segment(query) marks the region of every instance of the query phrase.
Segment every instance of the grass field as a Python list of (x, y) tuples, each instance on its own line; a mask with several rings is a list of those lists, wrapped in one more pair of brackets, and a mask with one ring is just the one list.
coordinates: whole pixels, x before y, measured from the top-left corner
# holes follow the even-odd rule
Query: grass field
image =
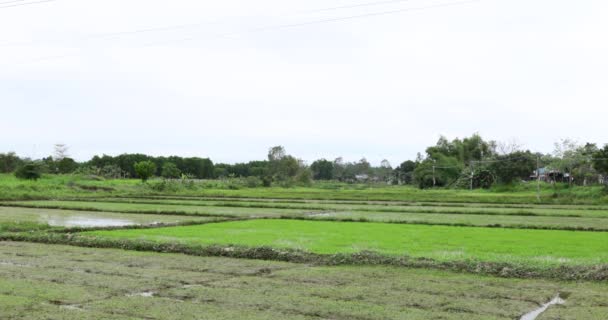
[(392, 206), (380, 205), (318, 204), (312, 205), (287, 203), (228, 201), (143, 200), (139, 199), (99, 199), (94, 201), (22, 201), (6, 202), (5, 205), (32, 208), (47, 208), (96, 211), (159, 214), (172, 214), (241, 217), (239, 218), (281, 217), (323, 220), (348, 220), (381, 222), (427, 224), (467, 226), (485, 226), (517, 228), (580, 230), (608, 230), (608, 211), (596, 208), (577, 209), (571, 208), (552, 209), (543, 207), (526, 209), (510, 208), (484, 208), (477, 206), (470, 207), (466, 205), (457, 207), (441, 206)]
[(146, 253), (109, 249), (90, 249), (62, 246), (4, 242), (0, 248), (0, 311), (3, 319), (274, 319), (437, 319), (455, 320), (488, 319), (500, 320), (515, 319), (549, 300), (559, 293), (567, 299), (566, 304), (549, 310), (538, 320), (559, 319), (601, 319), (608, 311), (608, 284), (505, 279), (438, 271), (379, 266), (373, 267), (314, 267), (298, 264), (239, 259), (194, 257), (185, 255)]
[(289, 202), (257, 201), (253, 202), (243, 201), (191, 200), (151, 199), (122, 199), (99, 199), (95, 201), (106, 202), (141, 204), (145, 204), (191, 206), (232, 207), (278, 209), (293, 209), (309, 211), (356, 211), (418, 213), (451, 213), (511, 215), (546, 216), (601, 217), (608, 218), (608, 209), (603, 207), (584, 207), (539, 205), (535, 206), (507, 208), (481, 206), (477, 204), (462, 204), (458, 205), (443, 203), (410, 204), (406, 205), (396, 204), (357, 204), (353, 202), (347, 203), (331, 203), (311, 202), (305, 203)]
[[(134, 196), (170, 195), (175, 196), (262, 198), (296, 199), (301, 200), (314, 199), (387, 201), (419, 201), (436, 202), (529, 204), (537, 202), (536, 184), (524, 184), (511, 187), (504, 187), (487, 190), (453, 190), (449, 189), (421, 190), (411, 186), (368, 185), (336, 183), (318, 183), (311, 187), (285, 188), (244, 188), (231, 191), (230, 184), (214, 181), (197, 181), (192, 184), (173, 183), (174, 188), (170, 190), (158, 191), (151, 187), (156, 183), (142, 184), (136, 179), (99, 180), (77, 175), (46, 175), (38, 181), (22, 181), (9, 174), (0, 174), (0, 200), (47, 199), (55, 199), (73, 197)], [(540, 202), (550, 204), (608, 204), (608, 195), (602, 187), (576, 187), (570, 188), (566, 185), (556, 185), (542, 184)]]
[(157, 180), (144, 184), (134, 180), (99, 181), (77, 176), (46, 176), (38, 182), (21, 181), (0, 174), (0, 283), (0, 319), (458, 319), (516, 319), (558, 295), (567, 301), (544, 312), (538, 319), (605, 319), (608, 307), (608, 200), (600, 188), (542, 187), (540, 204), (531, 185), (479, 191), (457, 190), (419, 190), (408, 186), (316, 184), (309, 188), (242, 188), (234, 191), (218, 181), (168, 182), (170, 189), (159, 191)]
[(376, 251), (384, 254), (431, 258), (441, 261), (460, 260), (477, 260), (482, 261), (520, 263), (543, 266), (564, 264), (583, 265), (608, 263), (608, 233), (600, 232), (581, 232), (546, 230), (527, 230), (390, 224), (372, 223), (310, 221), (280, 220), (250, 220), (205, 225), (134, 230), (98, 231), (84, 233), (85, 235), (155, 241), (172, 241), (190, 244), (260, 246), (267, 246), (302, 250), (320, 254), (353, 253), (364, 251)]

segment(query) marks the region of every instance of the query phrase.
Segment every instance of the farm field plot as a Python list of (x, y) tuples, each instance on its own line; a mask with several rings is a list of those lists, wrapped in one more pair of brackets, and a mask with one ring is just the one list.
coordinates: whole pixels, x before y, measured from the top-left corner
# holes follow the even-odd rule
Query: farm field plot
[(311, 212), (308, 210), (297, 209), (251, 208), (216, 206), (173, 205), (160, 203), (156, 204), (136, 203), (100, 202), (94, 201), (15, 201), (13, 202), (4, 202), (3, 205), (36, 208), (67, 209), (112, 212), (143, 213), (177, 214), (196, 215), (224, 216), (239, 217), (275, 217), (283, 215), (292, 215), (296, 216)]
[(101, 202), (144, 204), (180, 205), (189, 206), (236, 207), (278, 209), (294, 209), (312, 211), (359, 211), (382, 212), (423, 213), (453, 213), (495, 215), (553, 216), (559, 217), (563, 216), (578, 217), (598, 217), (608, 218), (608, 209), (601, 207), (594, 207), (588, 206), (581, 208), (573, 206), (543, 206), (511, 207), (483, 206), (479, 204), (473, 206), (452, 204), (411, 204), (407, 205), (369, 204), (339, 203), (308, 202), (304, 203), (292, 202), (256, 201), (234, 200), (223, 201), (219, 200), (190, 200), (166, 199), (106, 198), (97, 200)]
[(52, 245), (4, 242), (0, 248), (0, 313), (3, 319), (271, 319), (442, 319), (450, 320), (477, 319), (503, 320), (516, 319), (559, 294), (567, 300), (565, 304), (551, 308), (538, 319), (601, 319), (608, 311), (608, 284), (578, 283), (539, 280), (498, 278), (429, 270), (382, 266), (364, 266), (314, 267), (298, 264), (238, 259), (199, 257), (174, 254), (145, 253), (112, 249), (94, 249)]
[(518, 263), (537, 266), (578, 265), (591, 265), (608, 263), (608, 232), (579, 232), (555, 230), (535, 230), (414, 225), (399, 224), (287, 220), (265, 219), (222, 223), (194, 226), (160, 228), (143, 230), (121, 230), (85, 232), (84, 235), (109, 238), (130, 239), (205, 245), (219, 244), (226, 245), (258, 246), (297, 249), (319, 254), (353, 253), (368, 250), (390, 255), (403, 255), (435, 259), (439, 261), (453, 261), (474, 260), (495, 262)]
[(450, 225), (469, 226), (486, 226), (512, 228), (553, 229), (576, 230), (587, 230), (608, 231), (608, 219), (604, 218), (568, 217), (530, 216), (496, 215), (462, 214), (450, 214), (408, 213), (386, 212), (355, 211), (351, 212), (346, 211), (344, 212), (329, 212), (307, 215), (307, 219), (324, 220), (346, 220), (397, 223)]
[(161, 215), (135, 214), (126, 214), (106, 212), (93, 212), (65, 210), (10, 207), (0, 207), (0, 225), (8, 223), (30, 223), (47, 224), (51, 226), (72, 227), (96, 227), (115, 226), (138, 225), (146, 225), (164, 223), (177, 223), (189, 221), (195, 221), (199, 222), (215, 220), (211, 217), (200, 217)]
[(266, 198), (259, 198), (225, 197), (201, 196), (168, 195), (147, 195), (143, 196), (96, 197), (91, 199), (104, 201), (105, 199), (114, 200), (137, 201), (158, 200), (183, 200), (195, 202), (251, 202), (272, 203), (279, 204), (283, 203), (304, 204), (326, 204), (359, 205), (398, 206), (432, 206), (464, 207), (501, 208), (525, 208), (548, 209), (568, 209), (583, 210), (587, 209), (596, 210), (608, 210), (608, 205), (574, 204), (570, 204), (524, 203), (499, 203), (477, 202), (454, 202), (444, 201), (439, 197), (434, 201), (429, 202), (410, 200), (386, 200), (382, 201), (376, 200), (361, 200), (353, 199), (349, 200), (331, 199), (299, 199), (295, 198), (291, 199), (264, 197)]
[[(532, 212), (515, 209), (491, 209), (476, 208), (472, 209), (460, 207), (429, 207), (425, 206), (396, 208), (385, 206), (359, 205), (355, 207), (351, 205), (311, 206), (289, 203), (265, 203), (234, 201), (202, 201), (122, 199), (103, 199), (84, 201), (29, 201), (7, 202), (4, 204), (30, 208), (48, 208), (116, 212), (195, 215), (216, 216), (225, 216), (245, 218), (267, 218), (272, 217), (326, 220), (345, 220), (404, 223), (473, 226), (486, 226), (519, 228), (582, 230), (593, 230), (604, 231), (608, 230), (608, 216), (604, 217), (605, 211), (599, 210), (568, 210), (538, 209)], [(544, 214), (555, 214), (579, 215), (577, 217), (563, 216), (556, 217)], [(367, 210), (358, 211), (362, 208)]]

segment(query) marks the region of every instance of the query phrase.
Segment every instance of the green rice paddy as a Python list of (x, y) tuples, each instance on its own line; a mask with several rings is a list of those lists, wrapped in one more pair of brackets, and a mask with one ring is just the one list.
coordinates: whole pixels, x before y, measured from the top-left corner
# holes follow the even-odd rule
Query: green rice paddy
[(303, 250), (320, 254), (353, 253), (364, 251), (375, 251), (383, 254), (430, 258), (441, 261), (462, 260), (473, 260), (493, 262), (527, 263), (534, 265), (558, 265), (562, 264), (583, 265), (608, 263), (608, 233), (600, 232), (580, 232), (549, 230), (528, 230), (489, 228), (457, 227), (372, 223), (285, 220), (274, 220), (268, 219), (231, 222), (193, 226), (174, 227), (140, 230), (122, 230), (85, 232), (84, 235), (113, 238), (129, 239), (209, 245), (217, 244), (251, 246), (265, 246)]

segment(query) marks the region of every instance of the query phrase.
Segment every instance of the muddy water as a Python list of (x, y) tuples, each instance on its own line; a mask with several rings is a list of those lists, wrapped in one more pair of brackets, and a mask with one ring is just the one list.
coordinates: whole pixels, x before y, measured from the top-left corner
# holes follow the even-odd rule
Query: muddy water
[(537, 317), (547, 310), (550, 306), (558, 304), (564, 304), (565, 300), (562, 299), (558, 296), (554, 298), (554, 299), (543, 305), (539, 308), (524, 315), (519, 319), (522, 320), (533, 320), (537, 319)]

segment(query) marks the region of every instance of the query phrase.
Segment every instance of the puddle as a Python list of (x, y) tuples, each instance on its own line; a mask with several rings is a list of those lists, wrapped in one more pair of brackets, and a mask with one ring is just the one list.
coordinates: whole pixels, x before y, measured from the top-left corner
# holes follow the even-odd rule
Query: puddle
[(53, 216), (49, 216), (45, 218), (47, 224), (52, 226), (73, 227), (116, 227), (133, 225), (138, 224), (133, 221), (125, 219), (102, 218), (86, 216), (75, 216), (65, 217)]
[(559, 295), (552, 300), (543, 305), (539, 308), (531, 312), (524, 315), (519, 319), (522, 320), (534, 320), (541, 314), (547, 310), (550, 306), (560, 304), (564, 304), (565, 300), (561, 299)]
[(127, 296), (132, 297), (138, 296), (145, 297), (153, 297), (156, 293), (152, 291), (146, 291), (142, 292), (129, 294), (127, 294)]

